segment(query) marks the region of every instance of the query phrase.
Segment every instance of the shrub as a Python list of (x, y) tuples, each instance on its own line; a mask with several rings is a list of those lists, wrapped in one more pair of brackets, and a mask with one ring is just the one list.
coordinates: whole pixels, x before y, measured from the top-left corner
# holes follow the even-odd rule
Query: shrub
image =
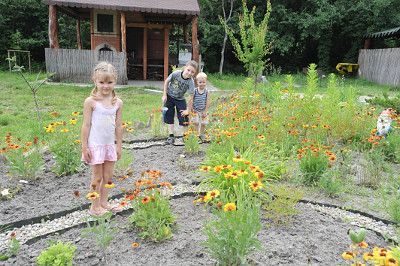
[(37, 258), (37, 262), (38, 266), (68, 266), (72, 265), (72, 262), (75, 254), (76, 248), (77, 247), (70, 243), (66, 243), (58, 242), (52, 244), (45, 250), (40, 253), (40, 254)]
[(332, 170), (334, 171), (328, 171), (324, 173), (319, 181), (319, 185), (324, 191), (328, 196), (332, 197), (338, 195), (342, 190), (343, 185), (340, 179), (340, 176), (341, 172), (336, 170)]
[(190, 154), (197, 154), (199, 151), (200, 150), (199, 139), (197, 136), (197, 132), (191, 128), (184, 134), (184, 143), (186, 152)]

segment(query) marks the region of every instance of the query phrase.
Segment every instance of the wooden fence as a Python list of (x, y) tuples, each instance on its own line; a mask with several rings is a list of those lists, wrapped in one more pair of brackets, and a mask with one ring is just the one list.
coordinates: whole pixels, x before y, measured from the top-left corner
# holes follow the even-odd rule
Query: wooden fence
[(101, 51), (97, 52), (92, 50), (64, 49), (57, 49), (45, 48), (46, 69), (47, 73), (53, 74), (52, 80), (56, 81), (88, 83), (88, 82), (92, 82), (91, 78), (94, 66), (101, 61), (106, 61), (112, 64), (117, 69), (118, 77), (118, 84), (127, 84), (126, 55), (124, 52)]
[(385, 49), (364, 49), (360, 50), (358, 61), (359, 67), (359, 76), (366, 79), (370, 81), (376, 82), (380, 84), (384, 84), (396, 86), (400, 86), (400, 48), (389, 48)]

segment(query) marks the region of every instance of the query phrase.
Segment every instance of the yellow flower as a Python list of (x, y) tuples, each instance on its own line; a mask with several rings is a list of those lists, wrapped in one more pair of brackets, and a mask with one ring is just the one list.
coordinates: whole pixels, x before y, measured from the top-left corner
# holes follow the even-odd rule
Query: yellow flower
[(211, 166), (201, 166), (200, 171), (207, 172), (211, 170)]
[(66, 128), (64, 128), (60, 130), (60, 132), (65, 133), (69, 132), (70, 131)]
[(204, 202), (208, 202), (212, 200), (212, 197), (211, 196), (207, 194), (207, 195), (204, 196), (203, 199)]
[(74, 113), (73, 111), (71, 115), (74, 116), (78, 116), (80, 113), (76, 111)]
[(218, 165), (214, 167), (214, 172), (218, 173), (222, 171), (223, 167), (220, 165)]
[(81, 142), (81, 140), (77, 139), (75, 140), (74, 141), (75, 144), (80, 144)]
[(390, 266), (397, 266), (399, 265), (397, 260), (393, 258), (389, 257), (390, 258), (386, 258), (385, 263), (385, 265)]
[(240, 162), (244, 161), (244, 159), (235, 157), (233, 158), (233, 162)]
[(236, 210), (236, 206), (235, 203), (228, 203), (224, 205), (223, 210), (226, 212), (230, 211), (234, 211)]
[(359, 243), (358, 242), (358, 246), (362, 248), (368, 248), (368, 243), (364, 241), (363, 241)]
[(264, 186), (261, 181), (257, 181), (257, 182), (254, 181), (249, 183), (249, 187), (255, 192), (256, 191)]
[(370, 252), (367, 252), (363, 254), (363, 259), (366, 261), (373, 260), (374, 258), (374, 254)]
[(220, 191), (218, 190), (214, 190), (207, 192), (206, 198), (207, 196), (210, 197), (212, 199), (213, 199), (219, 196), (220, 195)]
[(131, 244), (132, 248), (137, 248), (141, 245), (137, 242), (134, 242)]
[(135, 130), (131, 127), (129, 128), (127, 128), (126, 131), (130, 133), (134, 131)]
[(342, 254), (342, 258), (346, 260), (350, 260), (354, 258), (355, 256), (356, 255), (352, 252), (345, 252), (343, 253)]
[(46, 134), (47, 133), (54, 133), (55, 130), (54, 129), (52, 126), (49, 126), (45, 127)]
[(69, 120), (69, 124), (74, 125), (77, 123), (77, 119), (75, 118), (73, 118)]
[(106, 188), (111, 189), (115, 187), (115, 184), (111, 181), (108, 182), (108, 183), (103, 186)]
[(96, 192), (91, 192), (87, 194), (86, 198), (92, 201), (98, 198), (99, 198), (100, 195)]

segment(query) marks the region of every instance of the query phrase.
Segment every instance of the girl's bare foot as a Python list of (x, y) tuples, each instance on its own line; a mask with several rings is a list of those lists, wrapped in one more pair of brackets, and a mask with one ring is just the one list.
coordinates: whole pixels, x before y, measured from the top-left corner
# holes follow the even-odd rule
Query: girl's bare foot
[(110, 211), (114, 213), (120, 212), (124, 209), (119, 205), (118, 204), (112, 205), (108, 203), (105, 204), (102, 204), (101, 207), (108, 211)]
[(104, 208), (100, 207), (102, 208), (92, 208), (89, 210), (89, 214), (93, 216), (101, 216), (108, 212), (108, 210)]

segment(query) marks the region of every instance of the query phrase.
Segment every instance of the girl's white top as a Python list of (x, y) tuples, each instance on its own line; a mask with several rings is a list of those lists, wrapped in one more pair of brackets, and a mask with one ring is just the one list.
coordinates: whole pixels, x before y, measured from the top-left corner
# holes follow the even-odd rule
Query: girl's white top
[(119, 109), (122, 101), (118, 99), (114, 105), (110, 107), (105, 107), (101, 102), (95, 101), (95, 106), (94, 104), (91, 120), (91, 126), (88, 141), (88, 147), (92, 147), (111, 145), (115, 144), (116, 136), (115, 138), (116, 116), (117, 110)]

